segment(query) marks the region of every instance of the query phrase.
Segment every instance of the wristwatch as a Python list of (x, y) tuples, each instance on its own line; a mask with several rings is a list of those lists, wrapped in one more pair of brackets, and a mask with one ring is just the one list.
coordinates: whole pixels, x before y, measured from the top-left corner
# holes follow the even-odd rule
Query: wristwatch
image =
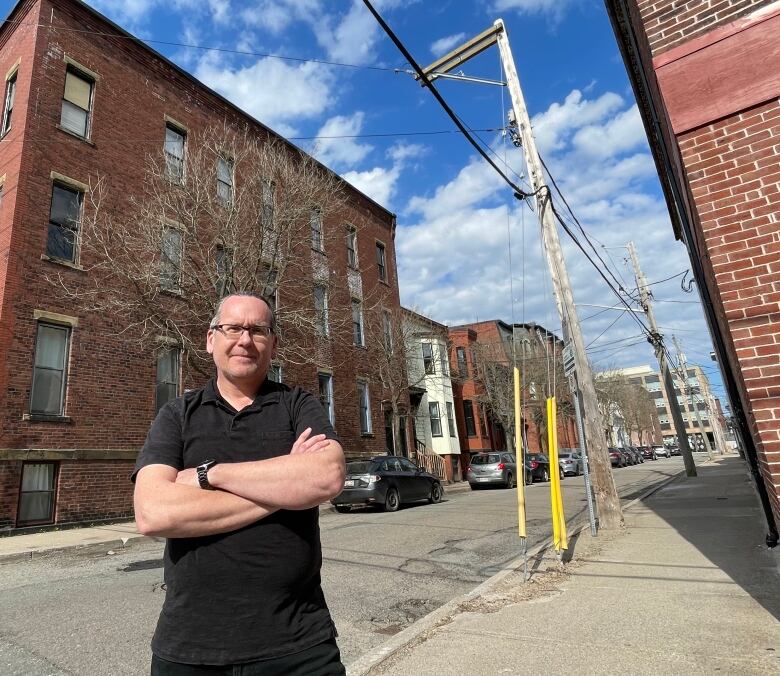
[(198, 482), (201, 488), (207, 490), (216, 490), (208, 481), (208, 470), (217, 464), (217, 460), (211, 460), (207, 460), (200, 464), (196, 468)]

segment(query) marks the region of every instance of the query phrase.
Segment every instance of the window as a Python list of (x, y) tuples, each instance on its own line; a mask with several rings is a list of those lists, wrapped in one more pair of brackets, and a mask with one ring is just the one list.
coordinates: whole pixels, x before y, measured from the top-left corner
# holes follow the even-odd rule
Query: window
[(457, 362), (459, 375), (463, 378), (469, 378), (466, 354), (465, 348), (461, 347), (457, 347), (456, 352)]
[(60, 416), (64, 415), (64, 408), (70, 328), (60, 325), (48, 324), (40, 322), (37, 331), (30, 411), (33, 414)]
[(357, 256), (357, 230), (352, 226), (347, 226), (346, 242), (347, 248), (347, 258), (348, 266), (352, 268), (357, 268), (358, 261)]
[(175, 292), (180, 290), (180, 284), (182, 257), (182, 233), (177, 228), (171, 227), (164, 227), (162, 232), (161, 249), (160, 278), (160, 288), (167, 291), (171, 291)]
[(90, 125), (90, 115), (94, 82), (81, 72), (69, 67), (66, 73), (65, 88), (62, 105), (60, 125), (65, 129), (84, 138), (89, 137)]
[(17, 522), (18, 526), (49, 523), (53, 522), (55, 501), (56, 473), (56, 464), (52, 462), (37, 463), (24, 463), (22, 469), (22, 475)]
[(277, 383), (282, 383), (282, 369), (281, 364), (277, 363), (270, 363), (267, 378), (270, 380)]
[(12, 76), (6, 81), (6, 87), (3, 112), (2, 121), (0, 125), (0, 135), (4, 135), (10, 130), (14, 103), (17, 77), (17, 73), (15, 71)]
[(372, 433), (370, 402), (368, 383), (359, 380), (357, 387), (358, 387), (359, 415), (361, 434), (368, 435)]
[(328, 307), (327, 290), (325, 286), (319, 284), (314, 286), (314, 299), (315, 321), (315, 328), (320, 335), (324, 336), (328, 336), (329, 332), (328, 321)]
[(406, 458), (402, 457), (397, 458), (397, 462), (400, 466), (400, 471), (411, 472), (415, 472), (419, 471), (419, 467)]
[(388, 355), (393, 355), (392, 322), (389, 311), (384, 311), (382, 316), (383, 322), (383, 342), (384, 348)]
[(476, 436), (476, 430), (474, 416), (473, 403), (469, 400), (463, 400), (464, 416), (467, 436), (472, 437)]
[(166, 130), (164, 147), (164, 151), (166, 167), (166, 175), (172, 181), (178, 183), (182, 183), (184, 179), (185, 146), (186, 136), (185, 132), (170, 124), (166, 124)]
[(435, 373), (435, 367), (433, 353), (433, 348), (432, 344), (427, 342), (422, 342), (422, 351), (424, 370), (426, 374), (431, 374)]
[(47, 239), (46, 254), (54, 258), (72, 262), (76, 260), (78, 232), (83, 198), (83, 193), (70, 187), (55, 183), (53, 186)]
[(262, 295), (269, 301), (272, 310), (275, 316), (278, 306), (278, 270), (274, 268), (266, 266), (262, 266), (261, 272), (263, 283)]
[(357, 346), (364, 346), (363, 314), (362, 309), (362, 303), (358, 300), (352, 300), (352, 313), (353, 335), (353, 343)]
[(159, 412), (162, 407), (168, 402), (176, 398), (179, 393), (180, 371), (180, 349), (176, 347), (169, 347), (159, 351), (157, 358), (156, 389), (156, 411)]
[(441, 369), (442, 375), (448, 376), (449, 374), (448, 352), (445, 345), (440, 344), (436, 347), (438, 348)]
[(386, 282), (387, 280), (386, 260), (385, 251), (385, 245), (379, 242), (376, 242), (376, 259), (378, 271), (379, 279)]
[(262, 227), (266, 230), (273, 230), (274, 225), (275, 189), (275, 183), (269, 179), (262, 179), (261, 186), (262, 216)]
[(215, 261), (217, 281), (216, 282), (216, 290), (220, 298), (230, 294), (233, 286), (232, 281), (232, 249), (228, 248), (221, 244), (217, 244), (215, 251)]
[(332, 375), (327, 373), (318, 373), (319, 387), (319, 398), (321, 403), (327, 414), (329, 421), (333, 425), (335, 421), (335, 415), (333, 397), (333, 390)]
[(220, 155), (217, 160), (217, 195), (220, 200), (227, 205), (231, 204), (233, 200), (233, 160)]
[(471, 355), (471, 360), (472, 370), (476, 373), (478, 373), (478, 365), (477, 352), (475, 348), (470, 349)]
[(311, 210), (310, 215), (310, 224), (311, 232), (312, 248), (318, 251), (323, 251), (323, 234), (322, 213), (320, 208), (316, 207)]
[(452, 402), (447, 401), (446, 404), (446, 409), (448, 424), (448, 429), (450, 437), (457, 437), (456, 431), (454, 415), (454, 410)]
[(442, 431), (440, 411), (438, 402), (429, 402), (429, 412), (431, 428), (431, 433), (433, 437), (442, 437)]

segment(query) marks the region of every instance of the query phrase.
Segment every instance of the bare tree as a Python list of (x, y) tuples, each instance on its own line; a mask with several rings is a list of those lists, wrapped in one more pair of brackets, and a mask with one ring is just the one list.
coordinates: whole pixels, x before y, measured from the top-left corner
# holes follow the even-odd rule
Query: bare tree
[(276, 310), (281, 335), (280, 358), (289, 363), (308, 363), (320, 357), (328, 336), (350, 335), (352, 290), (342, 280), (337, 285), (323, 253), (336, 238), (343, 245), (343, 226), (323, 228), (323, 223), (346, 204), (342, 181), (308, 156), (278, 139), (261, 137), (252, 130), (226, 125), (189, 133), (186, 150), (168, 146), (157, 156), (148, 156), (143, 184), (138, 192), (127, 197), (105, 176), (92, 177), (79, 234), (80, 263), (90, 273), (77, 283), (61, 273), (48, 279), (60, 292), (84, 311), (101, 313), (122, 319), (122, 337), (146, 349), (159, 347), (160, 339), (180, 346), (194, 370), (205, 375), (212, 371), (202, 335), (221, 297), (236, 290), (263, 294), (275, 301), (280, 286), (284, 295)]
[(606, 370), (598, 374), (594, 381), (597, 397), (599, 410), (602, 417), (602, 428), (609, 445), (617, 444), (619, 440), (614, 438), (614, 419), (617, 415), (626, 421), (626, 408), (628, 404), (627, 395), (627, 390), (629, 386), (628, 379), (622, 374), (614, 370)]
[(638, 443), (642, 445), (650, 442), (649, 438), (654, 428), (654, 418), (658, 417), (653, 397), (644, 387), (635, 383), (627, 383), (625, 390), (625, 399), (623, 407), (624, 414), (629, 430), (637, 434)]

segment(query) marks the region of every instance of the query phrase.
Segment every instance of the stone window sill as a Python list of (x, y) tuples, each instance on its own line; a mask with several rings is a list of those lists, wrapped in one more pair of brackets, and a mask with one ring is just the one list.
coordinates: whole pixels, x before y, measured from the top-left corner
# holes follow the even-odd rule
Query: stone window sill
[(72, 419), (70, 416), (45, 414), (31, 413), (23, 414), (22, 420), (32, 422), (50, 422), (70, 424), (72, 423)]

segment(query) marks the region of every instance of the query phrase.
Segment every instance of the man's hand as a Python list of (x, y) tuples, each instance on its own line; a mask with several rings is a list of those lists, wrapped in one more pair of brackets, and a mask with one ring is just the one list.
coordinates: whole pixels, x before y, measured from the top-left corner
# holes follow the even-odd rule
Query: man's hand
[(321, 451), (328, 447), (329, 441), (324, 434), (311, 436), (312, 428), (306, 428), (298, 438), (294, 444), (290, 453), (290, 455), (316, 452)]

